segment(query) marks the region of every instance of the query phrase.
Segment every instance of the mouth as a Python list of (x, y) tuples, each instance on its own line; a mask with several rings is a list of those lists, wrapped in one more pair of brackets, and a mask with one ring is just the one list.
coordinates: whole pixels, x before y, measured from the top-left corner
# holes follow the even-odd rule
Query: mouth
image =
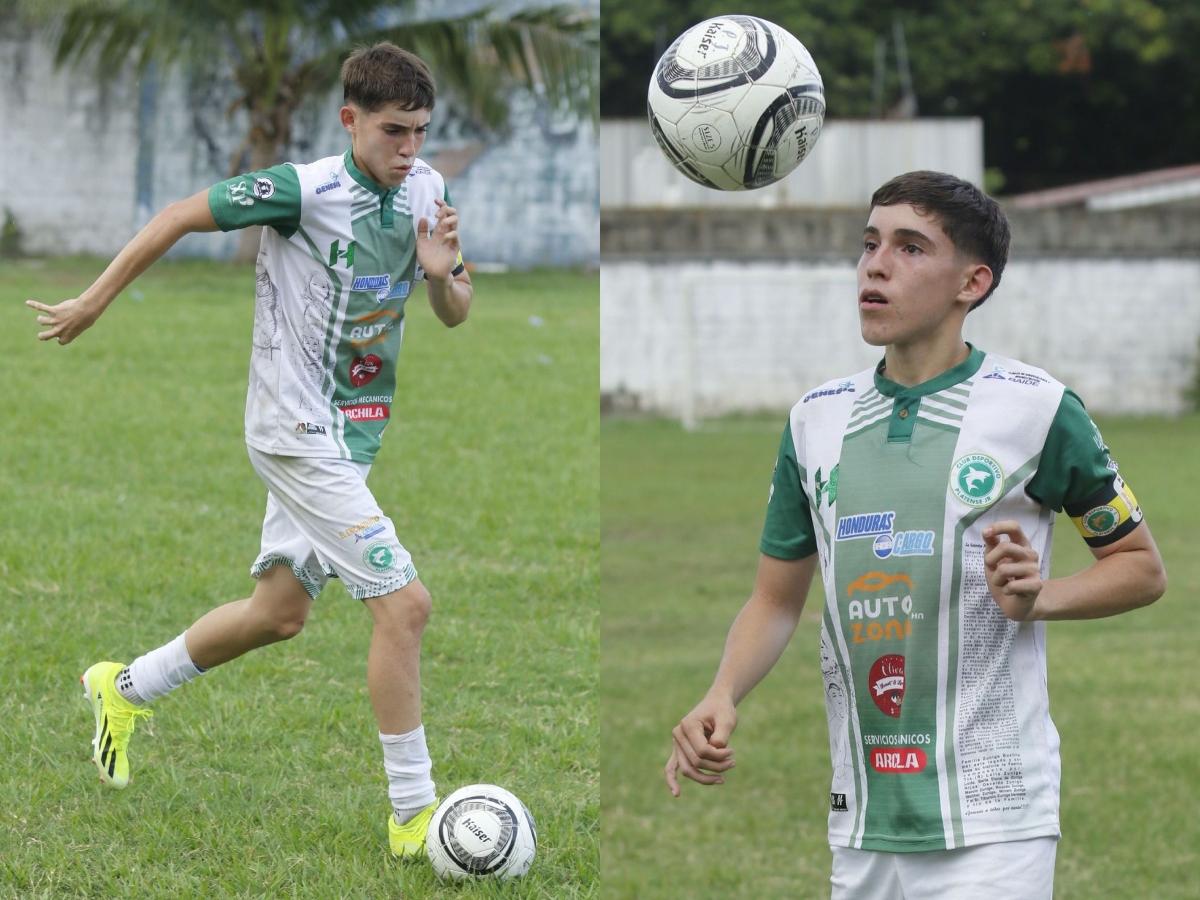
[(859, 296), (859, 303), (860, 309), (879, 309), (889, 304), (888, 300), (881, 292), (874, 290), (863, 290)]

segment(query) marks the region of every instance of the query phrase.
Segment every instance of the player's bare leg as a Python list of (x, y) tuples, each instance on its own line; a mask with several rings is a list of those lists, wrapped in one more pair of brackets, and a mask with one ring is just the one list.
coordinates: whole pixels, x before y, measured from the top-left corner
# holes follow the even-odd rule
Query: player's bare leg
[(252, 597), (230, 602), (211, 610), (194, 623), (186, 632), (187, 651), (196, 665), (206, 670), (229, 661), (251, 650), (293, 637), (301, 631), (312, 604), (312, 599), (302, 584), (287, 566), (277, 565), (265, 572), (259, 577)]
[(435, 806), (434, 785), (430, 776), (431, 764), (421, 723), (420, 660), (421, 638), (431, 610), (430, 594), (417, 578), (400, 590), (363, 601), (374, 620), (368, 659), (368, 690), (379, 728), (394, 815), (389, 818), (389, 840), (392, 851), (399, 856), (420, 855), (424, 844), (424, 834)]

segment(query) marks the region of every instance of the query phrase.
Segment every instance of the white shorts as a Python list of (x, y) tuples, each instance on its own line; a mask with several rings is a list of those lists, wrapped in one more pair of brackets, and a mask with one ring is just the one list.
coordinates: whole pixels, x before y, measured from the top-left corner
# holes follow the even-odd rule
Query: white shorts
[(950, 850), (915, 852), (885, 852), (833, 847), (832, 900), (1052, 900), (1057, 837), (1046, 837), (987, 844)]
[(398, 541), (392, 521), (384, 515), (365, 482), (371, 466), (347, 460), (270, 455), (247, 446), (252, 465), (269, 490), (262, 532), (260, 553), (250, 571), (255, 578), (276, 565), (287, 565), (314, 599), (332, 574), (340, 578), (353, 598), (360, 600), (383, 595), (399, 589), (418, 577), (409, 553)]

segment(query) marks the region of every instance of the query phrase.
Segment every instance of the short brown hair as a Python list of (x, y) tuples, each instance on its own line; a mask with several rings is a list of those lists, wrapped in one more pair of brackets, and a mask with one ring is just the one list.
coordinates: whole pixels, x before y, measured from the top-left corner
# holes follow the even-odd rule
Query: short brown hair
[(398, 103), (403, 110), (432, 109), (434, 105), (435, 87), (432, 75), (426, 64), (416, 55), (389, 42), (381, 42), (370, 46), (359, 46), (343, 63), (341, 73), (344, 90), (344, 99), (372, 112), (386, 104)]
[(921, 214), (935, 217), (957, 251), (982, 262), (992, 270), (993, 280), (988, 292), (970, 308), (973, 309), (982, 304), (998, 286), (1008, 257), (1010, 234), (1007, 218), (996, 201), (972, 184), (949, 174), (929, 171), (914, 171), (895, 177), (876, 190), (871, 200), (871, 207), (909, 204)]

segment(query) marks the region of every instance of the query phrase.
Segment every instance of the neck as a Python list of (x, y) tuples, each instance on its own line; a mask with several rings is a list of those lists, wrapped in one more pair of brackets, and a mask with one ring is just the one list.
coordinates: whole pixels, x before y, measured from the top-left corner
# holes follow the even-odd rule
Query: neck
[(932, 341), (909, 344), (889, 345), (886, 350), (884, 375), (890, 380), (907, 388), (926, 382), (966, 360), (971, 352), (959, 333), (952, 341)]

